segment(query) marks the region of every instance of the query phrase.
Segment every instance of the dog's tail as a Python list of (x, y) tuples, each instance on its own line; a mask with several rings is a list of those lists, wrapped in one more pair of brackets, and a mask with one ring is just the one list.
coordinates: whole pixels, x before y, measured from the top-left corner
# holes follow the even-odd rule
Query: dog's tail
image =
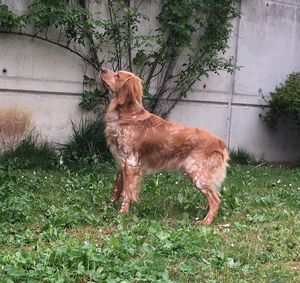
[(219, 189), (226, 176), (227, 167), (230, 165), (228, 164), (229, 158), (229, 154), (226, 146), (224, 142), (224, 146), (222, 150), (215, 151), (212, 155), (211, 158), (213, 158), (215, 163), (218, 165), (214, 167), (213, 174), (213, 182), (215, 186), (216, 189)]

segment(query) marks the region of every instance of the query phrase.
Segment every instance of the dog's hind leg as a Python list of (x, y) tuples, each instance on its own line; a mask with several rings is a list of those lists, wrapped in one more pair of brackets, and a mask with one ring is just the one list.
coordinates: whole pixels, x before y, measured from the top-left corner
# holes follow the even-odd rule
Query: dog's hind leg
[(122, 169), (120, 169), (117, 174), (117, 175), (114, 188), (112, 194), (111, 198), (111, 202), (114, 203), (119, 200), (120, 197), (123, 189), (123, 176)]
[(213, 222), (214, 218), (218, 211), (220, 206), (221, 201), (220, 199), (220, 195), (218, 191), (212, 185), (200, 184), (196, 180), (197, 184), (196, 185), (199, 190), (204, 194), (207, 200), (208, 208), (208, 212), (204, 219), (202, 220), (197, 221), (197, 224), (205, 224), (209, 225)]
[(197, 222), (197, 224), (210, 224), (213, 222), (214, 218), (218, 211), (221, 203), (220, 194), (218, 188), (224, 179), (226, 174), (226, 163), (223, 162), (223, 159), (218, 153), (213, 155), (208, 158), (198, 158), (189, 159), (186, 165), (186, 171), (199, 191), (203, 193), (207, 200), (208, 210), (207, 214), (204, 219)]
[(221, 201), (220, 198), (220, 194), (216, 188), (214, 186), (209, 177), (202, 173), (198, 171), (198, 172), (193, 174), (189, 174), (192, 179), (193, 182), (197, 188), (201, 193), (203, 193), (206, 198), (208, 209), (208, 210), (207, 214), (203, 220), (197, 221), (197, 224), (205, 224), (209, 225), (213, 222), (214, 218), (218, 211), (220, 206)]

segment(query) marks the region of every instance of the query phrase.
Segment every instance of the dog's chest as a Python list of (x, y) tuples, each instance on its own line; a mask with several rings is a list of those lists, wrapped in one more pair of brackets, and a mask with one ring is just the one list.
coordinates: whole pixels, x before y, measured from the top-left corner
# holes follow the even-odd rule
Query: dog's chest
[(114, 122), (110, 122), (106, 123), (105, 134), (109, 144), (113, 143), (117, 143), (117, 142), (121, 135), (121, 129), (118, 122), (116, 121)]
[(126, 148), (129, 144), (130, 135), (126, 126), (122, 125), (120, 125), (120, 121), (119, 117), (117, 113), (110, 113), (110, 114), (106, 116), (106, 124), (105, 133), (107, 142), (113, 155), (116, 157), (120, 156), (121, 152), (124, 151), (124, 145)]
[(120, 136), (121, 129), (119, 123), (119, 116), (117, 112), (113, 111), (114, 112), (108, 112), (106, 115), (105, 120), (106, 124), (105, 133), (107, 141), (109, 145), (116, 144), (119, 136)]

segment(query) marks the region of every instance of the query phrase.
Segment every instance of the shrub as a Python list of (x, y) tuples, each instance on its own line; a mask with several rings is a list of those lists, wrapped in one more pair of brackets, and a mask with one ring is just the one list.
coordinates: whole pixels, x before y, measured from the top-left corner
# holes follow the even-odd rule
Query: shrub
[(15, 166), (19, 168), (27, 169), (32, 168), (38, 168), (49, 169), (54, 168), (57, 162), (57, 155), (54, 148), (50, 143), (46, 142), (39, 142), (36, 136), (31, 133), (26, 136), (26, 138), (21, 141), (19, 145), (15, 148), (7, 151), (1, 156), (0, 161), (1, 163), (5, 164), (9, 162), (14, 161)]
[(1, 109), (0, 112), (0, 153), (9, 150), (14, 150), (19, 145), (21, 141), (30, 129), (31, 123), (31, 113), (21, 109), (13, 108), (9, 108), (7, 109)]
[(256, 162), (255, 158), (253, 154), (249, 153), (244, 149), (240, 148), (236, 149), (238, 150), (234, 150), (234, 149), (230, 151), (230, 159), (231, 163), (235, 164), (246, 165), (255, 164)]
[(271, 97), (269, 104), (270, 109), (267, 113), (263, 118), (271, 127), (276, 128), (277, 124), (282, 118), (286, 118), (291, 123), (297, 125), (298, 130), (300, 127), (300, 73), (291, 73), (288, 77), (284, 84), (280, 84), (280, 86), (276, 87), (275, 91), (270, 93)]
[(68, 143), (64, 145), (64, 156), (67, 161), (71, 161), (81, 160), (85, 159), (91, 161), (96, 157), (102, 160), (106, 160), (111, 158), (110, 152), (106, 144), (104, 132), (104, 123), (100, 116), (99, 118), (94, 119), (86, 118), (82, 118), (77, 124), (72, 121), (72, 128), (73, 132), (70, 138)]

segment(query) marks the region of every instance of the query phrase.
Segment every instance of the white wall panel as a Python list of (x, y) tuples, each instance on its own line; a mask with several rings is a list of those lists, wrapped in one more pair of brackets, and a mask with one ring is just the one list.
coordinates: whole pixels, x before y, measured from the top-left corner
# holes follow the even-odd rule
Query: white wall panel
[(187, 126), (198, 127), (208, 130), (224, 139), (226, 135), (226, 125), (227, 107), (223, 105), (213, 104), (208, 103), (188, 102), (180, 102), (172, 112), (170, 116), (170, 120), (174, 120)]

